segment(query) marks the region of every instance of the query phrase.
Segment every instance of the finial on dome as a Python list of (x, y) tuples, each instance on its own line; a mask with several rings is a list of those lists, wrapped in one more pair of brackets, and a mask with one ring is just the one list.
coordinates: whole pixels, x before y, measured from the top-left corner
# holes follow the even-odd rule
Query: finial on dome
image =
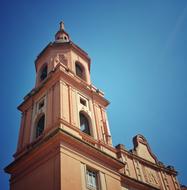
[(62, 20), (60, 23), (60, 30), (65, 30), (64, 23)]
[(70, 40), (68, 33), (65, 31), (64, 22), (62, 21), (61, 20), (59, 29), (55, 35), (55, 42), (59, 43), (63, 43), (71, 41)]

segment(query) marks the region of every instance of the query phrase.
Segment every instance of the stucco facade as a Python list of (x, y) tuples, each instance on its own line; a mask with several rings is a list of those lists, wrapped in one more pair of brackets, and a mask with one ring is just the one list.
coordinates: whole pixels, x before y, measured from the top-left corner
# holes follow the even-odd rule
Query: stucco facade
[[(54, 42), (48, 44), (35, 60), (36, 74), (36, 83), (34, 88), (25, 97), (23, 102), (18, 108), (22, 114), (17, 150), (14, 156), (14, 161), (4, 169), (11, 175), (10, 182), (10, 190), (31, 190), (35, 189), (40, 190), (68, 190), (72, 189), (81, 190), (93, 189), (102, 190), (136, 190), (140, 189), (144, 190), (148, 189), (177, 190), (181, 189), (177, 179), (177, 173), (172, 166), (164, 166), (156, 157), (152, 152), (147, 141), (142, 135), (138, 135), (133, 138), (134, 148), (129, 151), (125, 149), (124, 144), (113, 147), (111, 134), (109, 128), (106, 110), (109, 103), (105, 98), (103, 92), (92, 85), (90, 78), (90, 66), (91, 62), (88, 54), (72, 42), (68, 34), (64, 29), (64, 24), (61, 22), (59, 31), (56, 33)], [(44, 120), (40, 120), (42, 116)]]

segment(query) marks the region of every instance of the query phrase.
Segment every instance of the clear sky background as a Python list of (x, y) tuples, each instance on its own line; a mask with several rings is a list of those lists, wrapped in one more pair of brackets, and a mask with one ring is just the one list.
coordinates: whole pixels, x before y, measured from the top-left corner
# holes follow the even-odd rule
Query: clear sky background
[(16, 149), (20, 120), (20, 114), (16, 107), (22, 102), (22, 98), (35, 86), (35, 72), (34, 61), (36, 57), (49, 42), (54, 40), (54, 35), (58, 29), (60, 20), (64, 20), (66, 29), (75, 43), (88, 53), (92, 60), (91, 71), (91, 76), (93, 84), (104, 91), (107, 99), (111, 102), (108, 111), (110, 126), (114, 145), (120, 143), (125, 145), (127, 149), (132, 149), (132, 138), (137, 134), (144, 134), (157, 158), (167, 165), (174, 165), (179, 174), (179, 179), (182, 184), (187, 184), (187, 89), (187, 0), (107, 0), (83, 1), (64, 0), (48, 1), (30, 0), (19, 1), (1, 0), (0, 9), (0, 62), (1, 70), (0, 74), (1, 88), (0, 99), (1, 106), (0, 121), (1, 125), (0, 152), (0, 189), (8, 190), (8, 175), (3, 172), (3, 168), (13, 160), (12, 156)]

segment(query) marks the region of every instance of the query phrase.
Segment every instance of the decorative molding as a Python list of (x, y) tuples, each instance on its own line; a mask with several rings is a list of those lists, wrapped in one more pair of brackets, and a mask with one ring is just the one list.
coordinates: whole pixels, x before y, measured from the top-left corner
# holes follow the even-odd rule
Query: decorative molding
[(133, 150), (136, 155), (145, 159), (149, 161), (154, 163), (158, 163), (158, 161), (156, 157), (151, 150), (151, 149), (145, 137), (144, 136), (139, 134), (140, 135), (137, 135), (133, 138), (134, 150)]
[(60, 63), (61, 63), (67, 66), (68, 61), (67, 60), (66, 56), (63, 54), (58, 54), (54, 57), (54, 61), (56, 65)]

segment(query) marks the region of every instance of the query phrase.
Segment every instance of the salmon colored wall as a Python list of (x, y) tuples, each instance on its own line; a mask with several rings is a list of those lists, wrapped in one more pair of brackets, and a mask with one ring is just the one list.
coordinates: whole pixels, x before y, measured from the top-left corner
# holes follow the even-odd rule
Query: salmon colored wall
[(49, 129), (52, 127), (53, 121), (53, 114), (54, 106), (53, 102), (54, 96), (54, 88), (52, 87), (48, 89), (47, 94), (47, 101), (46, 101), (47, 103), (46, 108), (47, 106), (46, 113), (46, 128)]
[(149, 162), (155, 163), (155, 162), (154, 158), (150, 155), (148, 148), (143, 144), (139, 144), (138, 148), (136, 150), (138, 155), (145, 159), (151, 161)]
[(26, 117), (25, 124), (24, 128), (25, 128), (24, 132), (24, 136), (23, 145), (28, 144), (30, 142), (30, 138), (31, 126), (31, 120), (32, 112), (32, 108), (30, 107), (27, 112)]
[(121, 190), (121, 183), (119, 179), (119, 181), (108, 175), (106, 175), (106, 178), (107, 190)]
[(127, 163), (130, 173), (130, 177), (137, 179), (136, 173), (135, 172), (133, 160), (128, 157), (127, 158)]
[(95, 116), (96, 124), (98, 132), (98, 138), (99, 140), (103, 140), (103, 137), (101, 128), (100, 123), (102, 122), (98, 121), (102, 118), (100, 116), (99, 118), (98, 111), (99, 113), (98, 109), (99, 109), (97, 104), (94, 102), (93, 107)]
[(68, 156), (65, 154), (61, 153), (61, 189), (66, 190), (74, 189), (77, 190), (82, 190), (81, 186), (81, 177), (80, 172), (81, 174), (81, 168), (80, 161), (72, 158)]
[(57, 156), (39, 165), (32, 170), (28, 173), (17, 179), (16, 182), (12, 183), (11, 186), (11, 190), (54, 190), (60, 190), (59, 183), (60, 185), (59, 178), (59, 157)]
[(25, 111), (22, 117), (21, 125), (20, 128), (21, 126), (20, 131), (19, 141), (18, 145), (19, 143), (18, 149), (20, 149), (20, 148), (25, 146), (26, 145), (30, 142), (30, 138), (31, 122), (31, 118), (32, 110), (30, 107), (29, 109)]
[[(79, 151), (74, 149), (74, 148), (62, 142), (61, 145), (61, 170), (62, 174), (61, 178), (62, 182), (62, 189), (65, 190), (74, 189), (79, 190), (87, 190), (86, 185), (86, 167), (92, 168), (93, 170), (98, 171), (98, 179), (99, 185), (101, 188), (99, 189), (106, 190), (112, 190), (112, 188), (116, 190), (120, 189), (121, 186), (120, 181), (120, 176), (116, 172), (112, 171), (104, 165), (97, 160), (92, 158), (91, 158), (84, 153), (79, 153)], [(108, 181), (105, 179), (108, 178)]]
[(61, 110), (60, 118), (61, 118), (68, 122), (70, 121), (70, 116), (69, 111), (70, 113), (69, 106), (69, 93), (68, 86), (65, 82), (61, 81), (60, 82), (60, 96), (59, 94), (60, 98), (60, 112)]
[(60, 118), (60, 82), (59, 82), (55, 84), (54, 89), (53, 104), (54, 108), (53, 111), (53, 115), (54, 121), (53, 119), (53, 124), (56, 124), (57, 123), (59, 118)]
[(71, 118), (71, 123), (73, 126), (77, 126), (77, 128), (79, 124), (78, 121), (78, 110), (76, 109), (77, 107), (77, 101), (76, 94), (77, 94), (75, 89), (70, 86), (69, 89), (70, 95), (69, 93), (70, 98), (70, 102)]

